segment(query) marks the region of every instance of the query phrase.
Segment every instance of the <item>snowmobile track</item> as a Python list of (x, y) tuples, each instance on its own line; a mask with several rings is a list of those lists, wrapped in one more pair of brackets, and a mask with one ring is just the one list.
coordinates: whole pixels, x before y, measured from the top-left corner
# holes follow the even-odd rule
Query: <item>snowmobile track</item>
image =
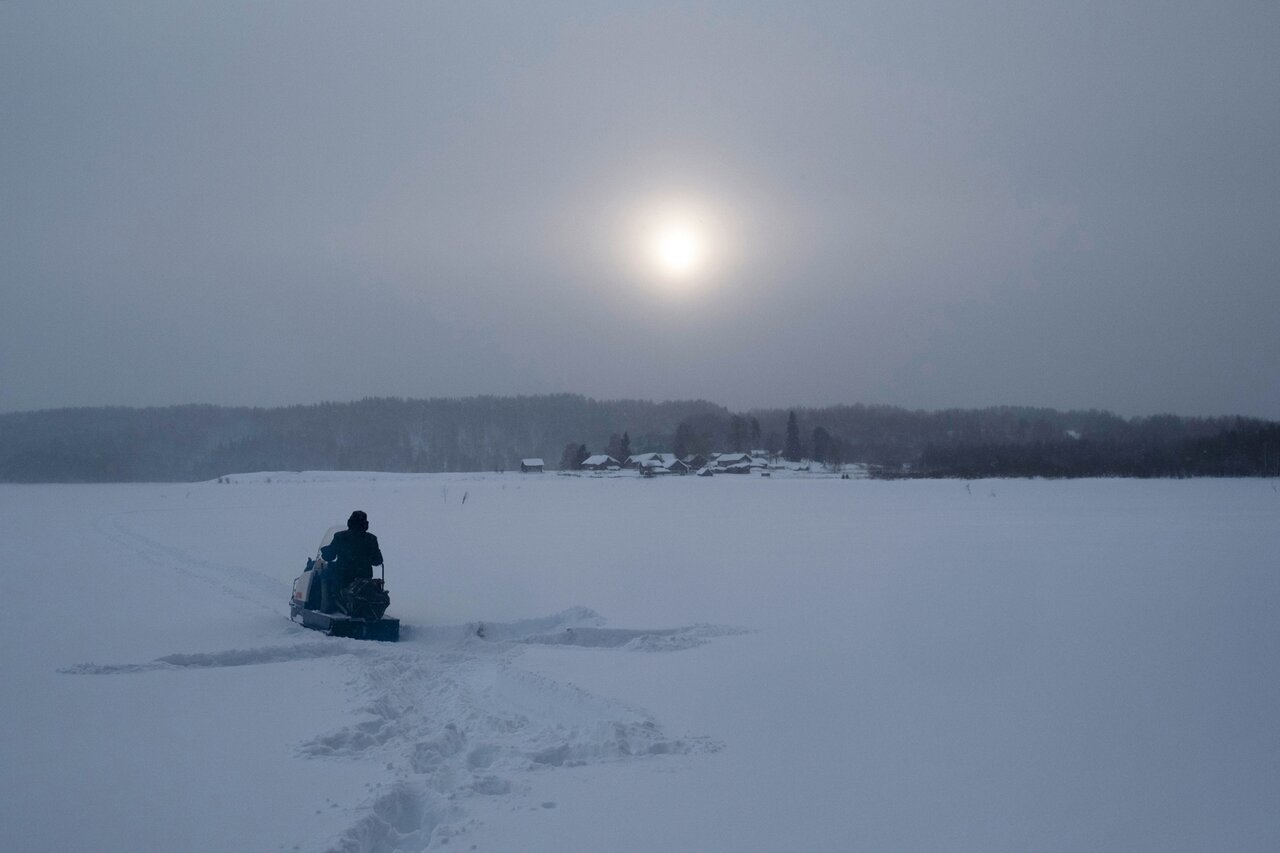
[(600, 616), (585, 608), (574, 608), (552, 616), (518, 622), (417, 628), (395, 647), (342, 639), (199, 654), (175, 654), (135, 664), (82, 663), (59, 670), (70, 675), (123, 675), (143, 672), (273, 664), (348, 656), (354, 676), (347, 682), (359, 704), (359, 719), (299, 742), (298, 754), (313, 760), (371, 762), (387, 767), (392, 779), (370, 791), (370, 799), (355, 810), (360, 815), (327, 849), (332, 853), (421, 853), (477, 826), (465, 805), (476, 798), (528, 798), (528, 774), (568, 767), (714, 752), (722, 746), (707, 737), (671, 734), (648, 712), (529, 671), (517, 662), (531, 644), (635, 652), (680, 651), (742, 630), (706, 625), (650, 630), (604, 628)]

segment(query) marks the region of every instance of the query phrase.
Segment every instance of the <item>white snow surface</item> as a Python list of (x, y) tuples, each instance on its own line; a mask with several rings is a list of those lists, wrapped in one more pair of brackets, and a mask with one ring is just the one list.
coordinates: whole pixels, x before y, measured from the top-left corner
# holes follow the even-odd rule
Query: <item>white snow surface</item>
[[(1280, 846), (1280, 489), (1270, 480), (890, 482), (826, 479), (570, 477), (269, 473), (193, 485), (0, 486), (0, 513), (6, 522), (0, 748), (0, 847), (16, 851), (685, 851), (1272, 851)], [(391, 611), (405, 626), (398, 645), (327, 638), (287, 620), (289, 588), (325, 529), (363, 508), (387, 558)]]

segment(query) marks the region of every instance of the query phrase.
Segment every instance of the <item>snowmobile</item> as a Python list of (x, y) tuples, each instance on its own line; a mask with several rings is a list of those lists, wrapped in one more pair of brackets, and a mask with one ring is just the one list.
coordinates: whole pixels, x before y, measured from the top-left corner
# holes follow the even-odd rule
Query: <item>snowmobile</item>
[(384, 617), (389, 601), (385, 588), (385, 566), (381, 578), (357, 579), (337, 593), (337, 603), (340, 612), (327, 613), (321, 610), (321, 572), (326, 564), (321, 552), (323, 548), (330, 544), (335, 533), (342, 528), (335, 526), (327, 531), (314, 558), (308, 559), (303, 573), (294, 581), (292, 597), (290, 601), (290, 618), (308, 628), (322, 631), (331, 636), (396, 642), (399, 638), (400, 619)]

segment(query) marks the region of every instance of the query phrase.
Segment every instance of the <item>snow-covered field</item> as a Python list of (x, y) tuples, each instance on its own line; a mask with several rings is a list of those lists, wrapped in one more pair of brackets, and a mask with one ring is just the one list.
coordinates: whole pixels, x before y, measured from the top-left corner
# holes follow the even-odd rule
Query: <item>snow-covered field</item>
[[(6, 533), (0, 691), (0, 848), (17, 851), (616, 851), (1268, 851), (1280, 849), (1280, 497), (1275, 481), (876, 482), (814, 479), (308, 474), (243, 475), (227, 485), (0, 486)], [(386, 556), (392, 611), (406, 625), (399, 645), (328, 639), (287, 621), (288, 589), (326, 528), (364, 508)]]

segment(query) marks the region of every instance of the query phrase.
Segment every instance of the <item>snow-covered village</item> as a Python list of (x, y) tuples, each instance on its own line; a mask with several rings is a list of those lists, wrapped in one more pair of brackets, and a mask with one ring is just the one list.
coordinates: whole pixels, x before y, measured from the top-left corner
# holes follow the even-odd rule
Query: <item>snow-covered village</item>
[[(754, 474), (769, 477), (774, 471), (805, 472), (825, 470), (838, 474), (847, 474), (843, 463), (815, 463), (807, 458), (788, 464), (776, 453), (759, 449), (747, 452), (714, 452), (707, 455), (689, 454), (679, 458), (674, 453), (653, 452), (628, 455), (621, 462), (606, 454), (587, 455), (574, 465), (562, 466), (562, 470), (602, 473), (619, 473), (627, 471), (646, 477), (695, 474), (704, 477), (719, 474)], [(539, 458), (521, 459), (521, 471), (526, 473), (546, 471), (545, 462)]]

